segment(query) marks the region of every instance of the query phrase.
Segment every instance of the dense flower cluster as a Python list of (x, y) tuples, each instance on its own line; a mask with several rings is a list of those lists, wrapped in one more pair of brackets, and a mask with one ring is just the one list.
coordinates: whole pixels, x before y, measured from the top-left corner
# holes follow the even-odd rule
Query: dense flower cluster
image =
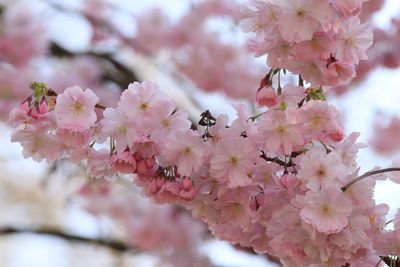
[[(218, 238), (278, 257), (285, 266), (380, 266), (380, 256), (398, 255), (398, 215), (395, 220), (395, 231), (385, 232), (386, 215), (389, 209), (386, 204), (376, 204), (373, 198), (374, 179), (358, 179), (357, 151), (364, 146), (356, 142), (359, 134), (353, 133), (346, 137), (339, 123), (340, 112), (326, 102), (322, 86), (339, 84), (352, 78), (357, 64), (366, 57), (366, 50), (372, 43), (372, 33), (365, 24), (360, 24), (358, 17), (363, 0), (300, 0), (256, 1), (246, 10), (248, 17), (241, 23), (245, 30), (255, 32), (257, 36), (251, 42), (251, 46), (258, 55), (268, 53), (268, 64), (273, 67), (261, 82), (256, 98), (258, 106), (270, 108), (257, 115), (251, 114), (245, 105), (236, 104), (237, 118), (230, 123), (226, 114), (215, 117), (208, 111), (203, 113), (197, 127), (193, 126), (186, 112), (177, 109), (174, 102), (158, 90), (158, 85), (148, 81), (129, 85), (114, 108), (106, 108), (98, 104), (99, 98), (89, 89), (70, 87), (58, 95), (43, 84), (32, 83), (33, 94), (10, 114), (9, 123), (15, 127), (11, 141), (22, 143), (24, 156), (40, 161), (45, 158), (48, 162), (67, 157), (76, 162), (85, 162), (90, 177), (113, 179), (126, 174), (142, 189), (143, 194), (160, 203), (178, 203), (188, 208), (194, 216), (203, 219)], [(299, 75), (299, 85), (287, 84), (282, 87), (280, 77), (288, 70)], [(362, 177), (384, 178), (377, 169)], [(102, 118), (95, 112), (96, 108), (103, 109)], [(309, 83), (306, 87), (303, 79)]]
[(244, 32), (255, 32), (257, 36), (249, 41), (249, 47), (258, 56), (268, 54), (267, 62), (270, 67), (287, 69), (293, 73), (300, 74), (315, 86), (327, 85), (334, 86), (346, 82), (355, 76), (355, 67), (361, 59), (366, 59), (366, 49), (372, 45), (372, 33), (368, 28), (368, 24), (361, 24), (358, 15), (365, 0), (289, 0), (277, 1), (269, 0), (265, 1), (254, 0), (249, 8), (244, 9), (248, 17), (240, 22)]
[[(12, 112), (9, 122), (16, 127), (11, 140), (21, 142), (24, 149), (24, 155), (38, 160), (45, 159), (50, 162), (67, 156), (76, 162), (86, 161), (89, 176), (111, 178), (122, 175), (131, 175), (133, 181), (143, 189), (143, 193), (160, 203), (181, 203), (190, 209), (194, 215), (206, 221), (211, 229), (219, 238), (253, 248), (258, 252), (279, 256), (282, 262), (289, 266), (329, 263), (340, 265), (347, 263), (362, 265), (377, 263), (379, 258), (371, 246), (381, 236), (388, 207), (384, 205), (376, 205), (373, 199), (374, 180), (365, 180), (353, 185), (344, 192), (340, 189), (357, 176), (356, 154), (361, 145), (356, 142), (358, 135), (354, 133), (343, 140), (343, 133), (338, 123), (339, 115), (337, 110), (325, 101), (311, 99), (312, 93), (303, 92), (303, 105), (287, 104), (282, 108), (269, 110), (254, 118), (243, 105), (236, 106), (239, 117), (228, 126), (225, 114), (215, 118), (208, 112), (203, 113), (198, 130), (192, 130), (188, 115), (182, 111), (151, 82), (132, 83), (124, 92), (116, 108), (105, 108), (102, 120), (97, 120), (95, 110), (98, 99), (90, 89), (84, 90), (77, 86), (68, 88), (56, 97), (52, 91), (40, 84), (33, 84), (34, 95)], [(99, 147), (95, 143), (110, 143), (109, 148)]]

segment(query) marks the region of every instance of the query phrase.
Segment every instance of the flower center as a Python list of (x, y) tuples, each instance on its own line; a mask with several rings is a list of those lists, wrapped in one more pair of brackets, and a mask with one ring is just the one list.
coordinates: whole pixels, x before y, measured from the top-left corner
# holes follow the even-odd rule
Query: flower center
[(234, 156), (233, 155), (230, 159), (230, 161), (232, 165), (232, 166), (236, 166), (238, 162), (238, 158)]
[(139, 107), (140, 110), (145, 111), (148, 109), (148, 103), (146, 102), (144, 103), (142, 103)]
[(73, 113), (76, 115), (80, 115), (84, 113), (84, 106), (81, 102), (77, 101), (73, 104)]
[(324, 169), (320, 169), (318, 170), (317, 171), (317, 175), (322, 178), (323, 177), (327, 176), (326, 175), (326, 173)]
[(284, 136), (286, 133), (286, 127), (282, 126), (280, 126), (276, 129), (277, 131), (280, 136)]
[(350, 37), (345, 40), (345, 44), (348, 46), (355, 47), (356, 46), (355, 43), (354, 39)]
[(315, 116), (312, 120), (311, 122), (312, 126), (312, 128), (316, 130), (321, 129), (324, 124), (324, 120), (319, 116)]
[(330, 209), (328, 205), (326, 204), (325, 204), (321, 207), (321, 211), (324, 216), (325, 216), (329, 215), (330, 211)]
[(304, 17), (306, 13), (304, 9), (298, 8), (296, 11), (297, 16), (300, 17)]
[(184, 151), (184, 155), (188, 155), (191, 154), (192, 150), (192, 148), (187, 146), (188, 147), (185, 147)]
[(170, 121), (167, 119), (166, 119), (162, 121), (161, 124), (163, 127), (168, 128), (169, 128), (170, 124)]
[(118, 129), (117, 127), (117, 132), (120, 134), (125, 134), (127, 131), (127, 127), (124, 125), (119, 125)]
[(241, 212), (241, 204), (237, 203), (234, 203), (230, 204), (230, 210), (232, 214), (232, 215), (236, 216), (240, 214)]

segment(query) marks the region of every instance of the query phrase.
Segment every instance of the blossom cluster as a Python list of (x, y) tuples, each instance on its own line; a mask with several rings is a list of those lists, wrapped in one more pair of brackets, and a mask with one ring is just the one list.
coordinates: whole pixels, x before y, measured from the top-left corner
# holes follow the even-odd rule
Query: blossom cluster
[[(388, 208), (385, 204), (376, 205), (373, 199), (374, 180), (365, 180), (351, 186), (344, 192), (340, 189), (357, 176), (356, 152), (363, 146), (355, 142), (359, 134), (353, 133), (345, 139), (338, 121), (341, 114), (325, 101), (312, 99), (313, 91), (303, 89), (303, 105), (289, 100), (282, 108), (272, 109), (252, 117), (244, 105), (237, 105), (238, 118), (229, 125), (227, 115), (221, 115), (215, 118), (208, 112), (203, 113), (197, 130), (190, 129), (192, 124), (185, 112), (176, 109), (174, 102), (159, 91), (157, 85), (151, 82), (132, 83), (123, 93), (115, 108), (105, 108), (98, 104), (98, 97), (89, 89), (83, 89), (77, 86), (68, 88), (57, 96), (43, 84), (33, 84), (34, 94), (11, 113), (9, 123), (16, 127), (11, 140), (20, 142), (24, 149), (24, 156), (39, 160), (45, 159), (50, 162), (68, 156), (73, 162), (86, 162), (88, 174), (93, 177), (111, 179), (121, 175), (129, 175), (135, 183), (141, 187), (143, 194), (152, 198), (159, 203), (179, 203), (191, 210), (195, 217), (202, 218), (219, 238), (248, 247), (253, 247), (257, 252), (277, 255), (286, 266), (294, 266), (327, 263), (342, 265), (347, 263), (366, 266), (380, 261), (371, 245), (382, 233)], [(102, 118), (97, 120), (96, 107), (104, 109)]]
[(254, 0), (249, 7), (243, 9), (247, 16), (241, 23), (242, 29), (246, 32), (254, 32), (257, 36), (249, 41), (249, 48), (258, 56), (268, 54), (267, 62), (270, 67), (287, 69), (293, 73), (302, 75), (303, 78), (316, 86), (328, 85), (335, 86), (348, 81), (355, 76), (355, 67), (361, 60), (366, 59), (366, 49), (372, 45), (372, 34), (367, 24), (361, 24), (358, 17), (364, 0), (289, 0), (277, 1), (269, 0), (265, 1)]

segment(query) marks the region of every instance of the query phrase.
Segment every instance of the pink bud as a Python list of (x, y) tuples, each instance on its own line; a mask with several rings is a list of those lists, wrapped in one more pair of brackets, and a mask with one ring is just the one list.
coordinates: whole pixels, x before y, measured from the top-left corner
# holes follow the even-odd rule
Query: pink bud
[(27, 113), (28, 113), (30, 108), (29, 107), (29, 101), (24, 101), (24, 102), (20, 104), (19, 108)]
[(138, 153), (134, 153), (134, 157), (136, 161), (142, 160), (141, 159), (141, 155)]
[(184, 177), (182, 180), (182, 185), (185, 190), (189, 190), (193, 185), (191, 180), (187, 177)]
[(153, 167), (155, 163), (155, 158), (153, 157), (151, 158), (149, 158), (145, 160), (145, 163), (148, 169), (149, 167), (149, 169), (153, 168)]
[(155, 194), (159, 191), (159, 187), (157, 185), (157, 180), (153, 180), (152, 183), (151, 181), (148, 187), (149, 191), (151, 194)]
[(48, 101), (42, 100), (38, 107), (38, 110), (39, 114), (44, 114), (49, 112), (49, 106), (47, 102)]
[(329, 136), (333, 141), (337, 142), (341, 141), (344, 137), (344, 134), (342, 129), (340, 128), (338, 128), (336, 132), (330, 133)]
[(179, 192), (179, 196), (183, 199), (187, 201), (190, 201), (194, 199), (197, 193), (197, 192), (193, 187), (189, 190), (182, 190)]
[(256, 100), (256, 101), (259, 106), (263, 106), (274, 107), (277, 103), (277, 95), (275, 91), (272, 87), (266, 87), (262, 88), (257, 91)]
[(157, 186), (158, 190), (162, 188), (164, 186), (165, 182), (163, 179), (159, 178), (157, 179), (155, 179)]
[(138, 174), (143, 174), (143, 175), (147, 173), (147, 167), (144, 160), (141, 160), (137, 162), (137, 165), (136, 170)]
[(385, 67), (390, 68), (392, 69), (397, 68), (400, 66), (400, 57), (394, 53), (384, 53), (382, 57), (382, 62)]

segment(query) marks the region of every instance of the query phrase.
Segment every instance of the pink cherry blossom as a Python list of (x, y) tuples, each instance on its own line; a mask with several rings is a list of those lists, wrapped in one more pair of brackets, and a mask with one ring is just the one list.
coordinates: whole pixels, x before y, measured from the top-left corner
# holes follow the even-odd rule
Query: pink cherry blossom
[(339, 232), (349, 224), (349, 217), (353, 209), (351, 200), (350, 200), (342, 193), (340, 189), (334, 187), (330, 187), (318, 192), (308, 191), (301, 199), (305, 206), (301, 209), (300, 216), (304, 222), (311, 224), (318, 231), (323, 233), (330, 234)]
[(218, 144), (214, 151), (214, 154), (210, 161), (210, 176), (217, 179), (221, 182), (228, 182), (228, 186), (233, 188), (247, 185), (251, 183), (251, 179), (248, 175), (254, 166), (254, 161), (257, 154), (253, 145), (249, 140), (245, 138), (238, 137), (234, 139), (222, 140), (220, 144)]
[(85, 129), (92, 125), (96, 120), (97, 117), (94, 111), (95, 106), (98, 102), (99, 98), (89, 89), (84, 90), (77, 86), (67, 88), (62, 94), (57, 96), (57, 100), (55, 107), (55, 115), (58, 125), (62, 128), (72, 129), (77, 128), (83, 128)]
[[(130, 119), (142, 120), (144, 116), (146, 118), (150, 118), (157, 109), (161, 106), (174, 106), (173, 102), (169, 99), (165, 97), (164, 93), (159, 92), (158, 87), (154, 82), (146, 81), (142, 83), (135, 82), (129, 85), (127, 90), (122, 93), (120, 102), (118, 104), (117, 111)], [(148, 124), (149, 124), (151, 120), (147, 120), (142, 122)], [(144, 128), (146, 128), (146, 124)]]
[(301, 41), (310, 40), (315, 32), (324, 24), (328, 21), (328, 16), (330, 15), (329, 2), (322, 0), (284, 0), (276, 2), (281, 8), (281, 13), (279, 17), (279, 25), (283, 38), (288, 41)]
[(204, 158), (207, 154), (207, 151), (199, 135), (191, 130), (184, 132), (178, 132), (169, 139), (165, 146), (165, 150), (163, 156), (167, 164), (171, 164), (177, 166), (178, 173), (183, 176), (189, 176), (198, 171), (204, 160)]
[(269, 111), (264, 114), (259, 126), (259, 131), (263, 136), (265, 141), (265, 147), (266, 151), (271, 152), (277, 152), (286, 154), (290, 154), (290, 153), (304, 144), (304, 142), (299, 132), (299, 125), (293, 120), (294, 116), (293, 117), (294, 112), (290, 110), (284, 111), (277, 110), (275, 111)]
[(104, 119), (100, 122), (101, 126), (101, 130), (100, 137), (101, 141), (105, 141), (106, 138), (110, 136), (116, 141), (116, 151), (119, 153), (123, 152), (127, 147), (132, 146), (137, 139), (138, 135), (135, 125), (133, 121), (128, 119), (128, 117), (122, 114), (115, 109), (109, 108), (104, 110)]
[(331, 53), (335, 50), (336, 46), (333, 36), (325, 32), (318, 32), (313, 35), (311, 40), (298, 43), (294, 46), (296, 54), (298, 58), (302, 58), (306, 55), (310, 55), (319, 59), (325, 59), (329, 58)]
[(61, 157), (63, 152), (61, 144), (56, 136), (48, 133), (49, 125), (44, 123), (44, 124), (35, 126), (30, 124), (20, 125), (13, 133), (11, 139), (12, 142), (20, 142), (23, 148), (22, 154), (26, 158), (30, 157), (36, 161), (40, 162), (45, 158), (49, 163), (53, 162)]
[(338, 48), (337, 52), (335, 56), (338, 60), (356, 64), (358, 64), (360, 60), (366, 59), (367, 57), (365, 52), (372, 44), (373, 36), (367, 24), (360, 24), (359, 18), (351, 18), (344, 25), (339, 34), (338, 41)]
[(265, 106), (272, 107), (276, 106), (277, 102), (277, 96), (278, 96), (275, 90), (271, 87), (266, 87), (262, 88), (257, 91), (256, 100), (257, 104), (260, 106)]
[(305, 92), (303, 87), (290, 84), (286, 84), (282, 89), (282, 94), (277, 96), (277, 102), (278, 106), (284, 104), (292, 108), (297, 108), (299, 103), (304, 99), (306, 98), (306, 92)]
[(344, 164), (349, 167), (355, 167), (357, 166), (356, 159), (357, 154), (359, 150), (359, 149), (367, 147), (367, 145), (362, 143), (356, 143), (357, 140), (361, 133), (353, 132), (346, 138), (340, 143), (335, 145), (335, 151), (341, 156), (343, 164)]
[(344, 179), (346, 168), (341, 161), (340, 157), (337, 153), (333, 151), (328, 154), (321, 148), (313, 148), (303, 155), (300, 162), (301, 168), (298, 172), (298, 176), (308, 188), (315, 192), (329, 187), (337, 186), (338, 182)]
[(333, 62), (328, 65), (328, 69), (326, 75), (326, 84), (328, 85), (335, 86), (343, 83), (348, 81), (354, 77), (355, 75), (355, 71), (353, 66), (345, 62), (336, 61), (334, 62)]
[(63, 145), (67, 147), (76, 149), (77, 148), (81, 148), (89, 145), (91, 135), (90, 131), (81, 128), (71, 129), (59, 128), (56, 133), (57, 137), (61, 140), (62, 140)]
[(97, 151), (97, 150), (92, 149), (89, 153), (87, 160), (88, 167), (87, 171), (90, 176), (95, 178), (99, 178), (108, 177), (111, 179), (115, 176), (115, 172), (112, 168), (110, 160), (110, 152), (106, 149), (101, 149)]
[[(336, 137), (335, 135), (342, 132), (341, 127), (337, 124), (340, 117), (340, 113), (336, 108), (324, 101), (314, 101), (314, 100), (307, 103), (299, 110), (298, 115), (298, 122), (303, 124), (302, 128), (305, 136), (309, 136), (309, 138), (318, 140), (329, 143), (333, 140), (337, 142), (342, 139), (334, 138), (331, 136)], [(341, 133), (339, 137), (343, 137)]]
[(364, 2), (369, 1), (367, 0), (330, 0), (330, 1), (337, 10), (341, 12), (344, 16), (348, 17), (357, 15), (361, 10), (361, 8)]
[(266, 1), (255, 0), (250, 3), (255, 6), (244, 7), (242, 12), (248, 16), (248, 17), (240, 21), (240, 26), (243, 32), (254, 32), (258, 35), (265, 36), (271, 32), (278, 26), (277, 15), (277, 9), (275, 5), (270, 2)]
[(125, 174), (131, 174), (135, 172), (136, 168), (136, 161), (133, 155), (128, 151), (124, 151), (124, 152), (111, 155), (110, 162), (111, 160), (111, 165), (114, 170)]

